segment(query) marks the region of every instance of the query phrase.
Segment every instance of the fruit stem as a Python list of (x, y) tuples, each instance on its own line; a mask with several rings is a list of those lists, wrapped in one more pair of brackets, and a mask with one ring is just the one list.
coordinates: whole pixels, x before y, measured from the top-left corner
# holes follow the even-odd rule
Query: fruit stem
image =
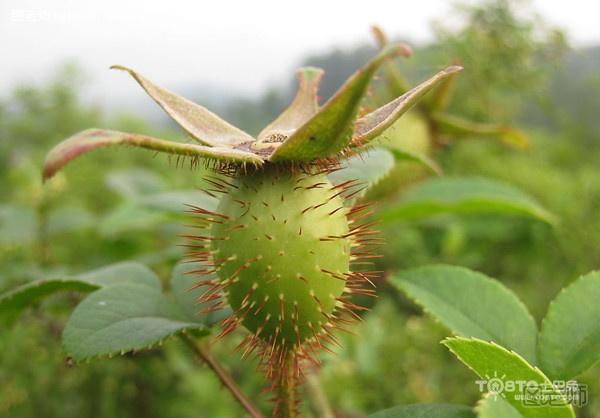
[(190, 336), (185, 334), (181, 334), (182, 339), (191, 349), (217, 376), (221, 382), (229, 391), (245, 410), (254, 418), (265, 418), (254, 403), (245, 395), (229, 373), (214, 357), (207, 346), (198, 342)]
[(298, 403), (297, 399), (296, 386), (297, 380), (295, 376), (295, 360), (293, 352), (289, 352), (286, 357), (285, 363), (280, 375), (278, 399), (277, 400), (280, 404), (278, 409), (278, 418), (297, 418), (297, 409)]

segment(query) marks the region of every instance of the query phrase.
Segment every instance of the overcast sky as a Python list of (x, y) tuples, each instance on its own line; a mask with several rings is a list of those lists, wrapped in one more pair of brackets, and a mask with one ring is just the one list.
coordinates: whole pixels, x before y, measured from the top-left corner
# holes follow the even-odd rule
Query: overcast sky
[[(98, 97), (120, 97), (141, 94), (134, 84), (122, 74), (108, 70), (109, 65), (117, 63), (133, 67), (149, 78), (166, 87), (194, 83), (223, 87), (246, 94), (259, 93), (265, 86), (284, 79), (304, 55), (334, 46), (349, 47), (368, 40), (370, 24), (378, 23), (391, 34), (419, 41), (426, 41), (431, 38), (430, 22), (434, 20), (447, 20), (452, 2), (436, 0), (401, 1), (397, 0), (326, 1), (322, 0), (282, 1), (244, 0), (181, 1), (117, 0), (90, 1), (76, 0), (0, 0), (0, 95), (20, 81), (42, 81), (66, 59), (75, 59), (90, 75), (90, 90)], [(533, 0), (531, 10), (535, 10), (550, 23), (564, 29), (573, 45), (588, 45), (600, 42), (600, 0)]]

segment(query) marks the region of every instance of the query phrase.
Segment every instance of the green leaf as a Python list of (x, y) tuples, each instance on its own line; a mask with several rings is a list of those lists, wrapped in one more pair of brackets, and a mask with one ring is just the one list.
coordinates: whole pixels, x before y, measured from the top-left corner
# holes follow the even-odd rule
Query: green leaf
[(419, 163), (427, 168), (437, 175), (441, 175), (443, 172), (440, 166), (432, 159), (426, 155), (419, 152), (414, 151), (406, 149), (403, 149), (399, 147), (393, 148), (388, 148), (392, 153), (397, 160), (410, 161)]
[(479, 273), (460, 267), (445, 265), (436, 265), (417, 268), (396, 273), (391, 282), (426, 311), (455, 334), (466, 337), (474, 337), (495, 342), (517, 352), (532, 363), (536, 363), (536, 345), (537, 329), (535, 321), (521, 301), (508, 289), (499, 282)]
[(218, 200), (199, 190), (177, 190), (154, 193), (135, 198), (116, 207), (103, 218), (99, 225), (99, 231), (103, 236), (110, 237), (129, 232), (147, 229), (172, 220), (174, 216), (182, 217), (188, 216), (192, 206), (214, 211), (218, 205)]
[(90, 292), (102, 287), (112, 286), (117, 284), (130, 283), (160, 288), (160, 282), (154, 273), (146, 267), (140, 264), (128, 262), (116, 264), (75, 276), (60, 277), (43, 279), (31, 282), (0, 295), (0, 319), (10, 324), (14, 321), (23, 310), (34, 303), (54, 293), (65, 291), (73, 291)]
[(98, 226), (100, 232), (103, 236), (112, 237), (128, 232), (144, 230), (172, 220), (174, 216), (182, 217), (188, 216), (192, 206), (214, 211), (218, 205), (218, 200), (199, 190), (175, 190), (155, 193), (139, 197), (126, 202), (116, 207), (101, 220)]
[(95, 215), (83, 208), (75, 206), (61, 206), (51, 211), (48, 216), (48, 232), (50, 236), (94, 227), (96, 222)]
[(209, 276), (196, 274), (193, 272), (201, 267), (201, 263), (178, 263), (172, 271), (171, 280), (171, 287), (174, 297), (185, 313), (189, 318), (193, 318), (195, 322), (200, 322), (208, 326), (212, 326), (230, 314), (229, 307), (219, 311), (208, 313), (201, 313), (202, 309), (206, 307), (208, 303), (200, 304), (197, 303), (198, 298), (205, 292), (207, 286), (197, 286), (197, 282), (216, 278), (213, 274)]
[(478, 418), (523, 418), (523, 416), (509, 403), (501, 397), (488, 394), (478, 404), (475, 409)]
[(77, 275), (76, 277), (88, 283), (94, 284), (98, 287), (105, 287), (127, 283), (149, 286), (155, 288), (161, 288), (160, 280), (155, 273), (143, 264), (132, 262), (121, 262), (107, 266)]
[(151, 347), (172, 335), (187, 330), (193, 330), (207, 332), (203, 324), (190, 321), (173, 300), (164, 295), (159, 288), (130, 283), (104, 288), (93, 293), (80, 304), (76, 308), (67, 323), (63, 333), (63, 342), (65, 349), (74, 360), (83, 360), (98, 356), (117, 354)]
[(365, 144), (378, 137), (396, 121), (401, 116), (417, 103), (421, 98), (445, 79), (462, 70), (461, 66), (450, 66), (439, 72), (429, 79), (416, 86), (404, 94), (372, 112), (360, 118), (356, 122), (356, 129), (353, 142), (357, 147)]
[(300, 161), (309, 162), (319, 158), (325, 158), (333, 156), (342, 150), (351, 142), (354, 129), (354, 124), (359, 111), (361, 101), (366, 92), (372, 78), (379, 67), (388, 57), (404, 53), (405, 49), (400, 45), (391, 45), (386, 48), (367, 64), (352, 75), (323, 107), (303, 125), (290, 136), (271, 154), (270, 160), (274, 162), (289, 161)]
[(8, 325), (12, 325), (23, 310), (45, 297), (58, 292), (67, 291), (72, 291), (89, 292), (97, 289), (98, 287), (94, 285), (77, 279), (58, 278), (56, 279), (40, 280), (29, 283), (6, 293), (0, 296), (0, 322), (4, 322)]
[(580, 277), (574, 283), (562, 290), (555, 300), (551, 303), (547, 314), (542, 323), (539, 339), (539, 355), (541, 367), (553, 378), (567, 380), (576, 376), (588, 369), (600, 360), (600, 303), (600, 271), (595, 271)]
[(329, 178), (334, 185), (345, 183), (353, 180), (357, 180), (348, 191), (348, 194), (358, 192), (352, 196), (352, 202), (363, 196), (370, 188), (374, 186), (388, 174), (393, 168), (395, 163), (394, 158), (391, 152), (382, 148), (375, 148), (366, 151), (360, 155), (353, 156), (342, 163), (343, 168), (329, 174)]
[(241, 130), (233, 126), (205, 108), (165, 89), (156, 85), (133, 70), (124, 66), (114, 65), (111, 69), (123, 70), (129, 73), (158, 105), (188, 133), (201, 143), (211, 146), (230, 146), (253, 142), (254, 138)]
[(118, 206), (106, 215), (101, 221), (99, 225), (99, 230), (102, 235), (106, 237), (112, 237), (127, 232), (143, 230), (164, 222), (168, 220), (168, 215), (165, 213), (152, 208), (139, 205), (134, 202), (127, 202)]
[(189, 157), (194, 159), (203, 158), (229, 162), (248, 163), (259, 165), (263, 162), (261, 158), (251, 153), (223, 147), (210, 147), (199, 145), (168, 141), (144, 135), (92, 128), (78, 133), (60, 143), (51, 150), (45, 161), (43, 171), (43, 178), (46, 180), (50, 178), (68, 163), (81, 155), (93, 150), (113, 145), (126, 145), (144, 148), (150, 150)]
[(216, 210), (219, 202), (218, 200), (199, 190), (190, 189), (192, 190), (177, 190), (160, 192), (146, 195), (137, 200), (138, 204), (145, 207), (177, 214), (183, 214), (190, 209), (190, 205), (212, 211)]
[(414, 404), (412, 405), (404, 405), (381, 411), (367, 416), (367, 418), (476, 418), (471, 408), (463, 405), (443, 404)]
[(136, 197), (152, 193), (156, 193), (165, 190), (166, 185), (162, 178), (152, 171), (140, 168), (133, 168), (109, 173), (106, 177), (106, 182), (107, 186), (124, 198), (130, 199)]
[[(444, 339), (443, 344), (465, 364), (483, 379), (494, 382), (494, 388), (498, 389), (498, 396), (502, 396), (526, 418), (575, 418), (572, 407), (568, 405), (565, 399), (560, 399), (560, 393), (552, 387), (552, 382), (538, 369), (532, 366), (519, 355), (496, 344), (476, 339), (468, 339), (460, 337)], [(532, 394), (544, 395), (539, 398), (530, 398), (528, 402), (519, 398), (531, 393), (532, 386), (539, 389)], [(553, 396), (557, 397), (550, 406), (547, 396)]]
[(515, 187), (499, 181), (478, 177), (442, 177), (428, 180), (405, 192), (396, 206), (389, 209), (380, 214), (380, 218), (385, 222), (409, 220), (418, 220), (442, 214), (456, 214), (460, 215), (473, 214), (500, 214), (529, 217), (550, 223), (557, 222), (556, 217), (539, 205), (534, 199)]

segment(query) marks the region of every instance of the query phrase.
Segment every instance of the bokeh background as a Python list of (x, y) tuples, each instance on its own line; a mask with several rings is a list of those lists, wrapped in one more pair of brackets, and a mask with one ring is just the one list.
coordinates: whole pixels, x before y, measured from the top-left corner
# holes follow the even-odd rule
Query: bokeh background
[[(146, 152), (103, 150), (72, 164), (49, 183), (42, 185), (40, 172), (45, 154), (53, 145), (77, 131), (91, 126), (150, 134), (180, 141), (184, 136), (129, 78), (107, 68), (115, 63), (132, 66), (156, 82), (206, 106), (251, 133), (256, 133), (288, 104), (295, 87), (293, 68), (308, 64), (326, 69), (321, 100), (330, 96), (345, 78), (377, 50), (369, 25), (379, 24), (391, 38), (411, 43), (415, 56), (396, 62), (407, 79), (416, 82), (455, 61), (465, 65), (448, 108), (454, 113), (476, 121), (504, 123), (522, 130), (529, 138), (529, 147), (512, 147), (494, 137), (473, 136), (439, 145), (435, 155), (447, 174), (485, 175), (515, 184), (535, 197), (561, 220), (555, 228), (536, 221), (494, 216), (451, 217), (441, 222), (401, 222), (385, 229), (388, 240), (380, 266), (385, 271), (439, 262), (463, 265), (498, 278), (522, 298), (539, 321), (555, 294), (579, 275), (600, 267), (600, 3), (582, 0), (565, 2), (486, 0), (457, 3), (429, 0), (414, 2), (214, 2), (149, 4), (135, 1), (76, 2), (4, 0), (0, 8), (0, 291), (46, 276), (79, 272), (123, 260), (142, 261), (166, 279), (180, 256), (181, 215), (160, 209), (174, 202), (155, 202), (151, 207), (140, 204), (145, 195), (197, 187), (202, 174)], [(71, 366), (60, 348), (60, 334), (66, 318), (81, 296), (70, 294), (53, 297), (26, 313), (14, 326), (0, 326), (0, 417), (97, 418), (144, 417), (240, 417), (243, 413), (214, 377), (175, 340), (158, 350)], [(379, 298), (355, 336), (346, 336), (337, 354), (327, 357), (321, 375), (322, 386), (339, 417), (356, 417), (401, 403), (430, 402), (475, 403), (479, 398), (474, 376), (438, 344), (447, 332), (383, 282)], [(262, 383), (253, 366), (232, 353), (236, 335), (214, 348), (251, 396), (266, 402), (259, 394)], [(590, 404), (578, 412), (581, 418), (600, 417), (600, 370), (596, 366), (578, 380), (590, 384)], [(415, 177), (407, 164), (398, 185), (370, 196), (384, 205), (392, 202)]]

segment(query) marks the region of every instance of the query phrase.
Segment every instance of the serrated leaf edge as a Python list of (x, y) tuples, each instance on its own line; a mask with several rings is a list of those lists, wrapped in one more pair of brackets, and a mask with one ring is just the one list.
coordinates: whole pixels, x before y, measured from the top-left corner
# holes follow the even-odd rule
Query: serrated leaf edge
[[(536, 353), (541, 366), (544, 366), (541, 364), (542, 358), (541, 353), (542, 339), (542, 335), (545, 328), (547, 322), (552, 314), (551, 313), (556, 305), (558, 299), (562, 296), (568, 292), (573, 290), (572, 289), (580, 280), (585, 278), (590, 275), (595, 274), (600, 275), (600, 270), (593, 270), (585, 274), (579, 276), (572, 282), (566, 286), (560, 289), (556, 295), (550, 302), (544, 318), (542, 318), (538, 332), (538, 338), (537, 353)], [(600, 362), (600, 356), (595, 362), (588, 367), (588, 369), (592, 367)], [(576, 376), (568, 376), (569, 379)], [(579, 373), (585, 372), (585, 369)], [(562, 377), (566, 377), (561, 374), (560, 375)]]
[[(152, 315), (136, 317), (139, 318), (153, 318), (180, 323), (186, 325), (151, 344), (147, 345), (136, 346), (129, 348), (102, 354), (77, 358), (69, 351), (64, 341), (64, 334), (66, 326), (62, 329), (61, 344), (63, 350), (73, 362), (78, 362), (85, 361), (89, 359), (111, 358), (117, 355), (124, 355), (131, 352), (135, 352), (152, 348), (161, 345), (170, 337), (176, 335), (185, 330), (204, 330), (208, 336), (210, 332), (210, 328), (205, 324), (198, 322), (192, 322), (193, 318), (189, 318), (184, 312), (180, 312), (183, 316), (180, 318)], [(147, 286), (145, 284), (137, 283), (127, 283), (123, 284), (118, 284), (104, 288), (106, 290), (112, 287), (124, 286), (141, 287)], [(167, 293), (162, 289), (152, 287), (152, 290), (166, 298), (173, 295), (171, 293)], [(174, 306), (180, 310), (181, 308), (178, 301), (173, 297)], [(78, 306), (91, 296), (91, 295), (82, 300)], [(130, 317), (123, 320), (130, 320)], [(122, 322), (122, 319), (116, 322)], [(72, 317), (71, 314), (69, 321)]]
[(96, 360), (102, 360), (111, 359), (118, 356), (124, 356), (128, 354), (137, 354), (144, 351), (150, 351), (162, 346), (170, 340), (181, 335), (186, 335), (191, 330), (199, 330), (206, 331), (205, 337), (210, 334), (210, 330), (211, 329), (201, 324), (197, 324), (200, 326), (186, 327), (174, 332), (159, 340), (151, 344), (124, 350), (119, 350), (104, 354), (100, 354), (92, 356), (77, 359), (72, 357), (64, 345), (64, 343), (61, 343), (63, 351), (67, 354), (67, 358), (75, 365), (86, 364)]
[[(440, 344), (444, 345), (456, 358), (475, 374), (483, 378), (477, 371), (463, 360), (447, 343), (450, 341), (467, 341), (478, 342), (496, 347), (508, 353), (513, 356), (518, 360), (522, 362), (527, 366), (528, 366), (542, 377), (545, 383), (553, 384), (550, 380), (543, 372), (540, 368), (527, 362), (521, 355), (513, 350), (504, 347), (492, 341), (484, 340), (472, 337), (459, 337), (448, 337), (442, 340)], [(572, 406), (566, 403), (565, 405), (570, 412), (571, 412), (572, 418), (576, 418)]]
[[(536, 360), (533, 364), (537, 363), (539, 359), (537, 357), (538, 336), (539, 332), (535, 319), (527, 307), (517, 295), (497, 280), (482, 273), (460, 266), (445, 264), (432, 264), (413, 268), (414, 269), (403, 270), (404, 272), (421, 270), (422, 269), (443, 267), (475, 274), (480, 276), (499, 288), (508, 295), (512, 296), (523, 309), (527, 316), (535, 326), (536, 334), (536, 346), (534, 352), (536, 356)], [(428, 315), (438, 324), (442, 325), (446, 329), (458, 338), (473, 338), (478, 339), (475, 337), (467, 337), (459, 334), (443, 323), (441, 318), (433, 313), (423, 305), (419, 298), (411, 296), (403, 289), (398, 286), (397, 288), (407, 297), (414, 302)], [(397, 277), (397, 274), (402, 274), (402, 271), (393, 276), (392, 281), (403, 281)], [(498, 338), (492, 335), (491, 335), (492, 338)], [(495, 343), (501, 347), (504, 347), (497, 343)]]

